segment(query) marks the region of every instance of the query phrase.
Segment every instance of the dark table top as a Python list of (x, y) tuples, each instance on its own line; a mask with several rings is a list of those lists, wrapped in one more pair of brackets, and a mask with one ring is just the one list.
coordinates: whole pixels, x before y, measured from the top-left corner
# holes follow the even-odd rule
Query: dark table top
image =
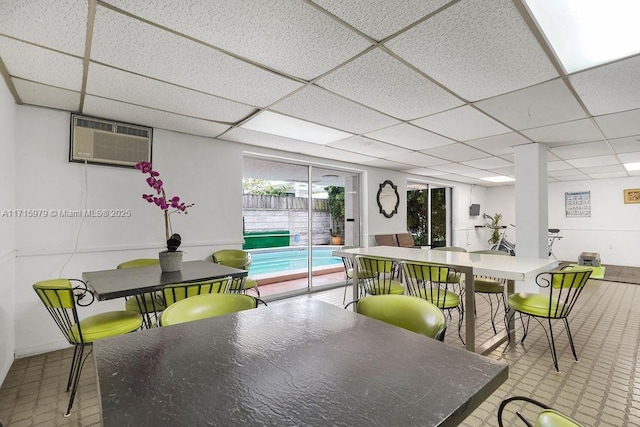
[(88, 287), (98, 300), (106, 300), (150, 292), (160, 289), (169, 284), (199, 281), (229, 276), (236, 277), (242, 277), (247, 275), (247, 271), (226, 266), (206, 261), (188, 261), (183, 263), (180, 271), (166, 273), (162, 272), (159, 265), (122, 269), (118, 269), (88, 272), (84, 272), (82, 276)]
[(123, 336), (95, 341), (94, 353), (104, 426), (146, 425), (199, 426), (315, 425), (324, 426), (457, 425), (508, 378), (508, 368), (505, 364), (316, 300), (310, 299), (276, 304), (233, 314), (173, 326), (140, 331)]

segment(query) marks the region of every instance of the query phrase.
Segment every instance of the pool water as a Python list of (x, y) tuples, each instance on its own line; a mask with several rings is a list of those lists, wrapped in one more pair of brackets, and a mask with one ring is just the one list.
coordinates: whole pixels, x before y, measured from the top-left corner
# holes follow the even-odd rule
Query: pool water
[[(283, 273), (295, 270), (307, 269), (308, 265), (308, 248), (288, 248), (283, 250), (272, 249), (267, 251), (251, 251), (253, 260), (249, 271), (249, 275), (257, 275), (270, 274), (282, 272)], [(342, 261), (340, 257), (334, 257), (330, 253), (337, 248), (313, 248), (313, 267), (332, 266), (338, 266), (342, 265)]]

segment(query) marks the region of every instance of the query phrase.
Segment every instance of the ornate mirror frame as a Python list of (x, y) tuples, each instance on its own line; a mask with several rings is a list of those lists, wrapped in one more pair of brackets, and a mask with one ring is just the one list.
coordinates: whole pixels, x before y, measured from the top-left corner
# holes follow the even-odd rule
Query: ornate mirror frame
[(380, 211), (386, 218), (390, 218), (397, 213), (400, 201), (399, 194), (397, 190), (397, 186), (393, 184), (393, 182), (389, 180), (385, 180), (379, 187), (376, 198)]

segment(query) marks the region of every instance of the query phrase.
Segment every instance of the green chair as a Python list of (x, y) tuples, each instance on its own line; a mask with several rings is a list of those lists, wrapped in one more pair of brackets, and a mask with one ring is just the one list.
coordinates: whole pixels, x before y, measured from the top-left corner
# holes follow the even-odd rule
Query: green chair
[[(345, 278), (345, 282), (343, 298), (343, 305), (346, 299), (346, 294), (349, 283), (353, 281), (354, 271), (353, 265), (354, 261), (352, 257), (342, 257), (343, 267), (344, 265)], [(359, 283), (361, 280), (368, 272), (359, 272)], [(358, 248), (358, 246), (344, 246), (340, 249)], [(368, 274), (371, 275), (371, 273)]]
[[(86, 356), (83, 361), (84, 347), (90, 345), (96, 340), (125, 334), (141, 328), (142, 324), (142, 315), (131, 311), (115, 311), (96, 314), (80, 320), (78, 313), (77, 306), (84, 306), (90, 304), (93, 300), (93, 295), (87, 291), (85, 283), (76, 279), (81, 285), (73, 287), (70, 279), (54, 279), (34, 283), (33, 288), (61, 331), (67, 341), (74, 346), (74, 351), (66, 391), (72, 390), (65, 416), (69, 416), (79, 384), (79, 380)], [(89, 303), (80, 304), (80, 300), (89, 294), (92, 298)]]
[(446, 320), (445, 316), (441, 310), (433, 304), (425, 300), (411, 296), (405, 295), (393, 295), (389, 294), (363, 297), (356, 302), (356, 309), (358, 313), (423, 335), (443, 341), (446, 329)]
[(392, 294), (403, 295), (405, 291), (403, 284), (395, 279), (399, 270), (397, 262), (390, 259), (384, 258), (364, 256), (356, 256), (355, 260), (358, 270), (358, 278), (362, 285), (362, 288), (365, 294), (373, 295)]
[(526, 426), (531, 427), (583, 427), (581, 424), (567, 416), (543, 403), (531, 398), (520, 396), (515, 396), (506, 399), (501, 402), (498, 412), (498, 427), (504, 427), (503, 417), (506, 406), (515, 402), (524, 402), (524, 405), (519, 405), (525, 408), (529, 404), (537, 405), (536, 417), (533, 423), (529, 420), (520, 412), (516, 410), (514, 413)]
[(233, 293), (214, 293), (199, 295), (187, 298), (170, 305), (160, 316), (160, 326), (164, 327), (168, 326), (232, 313), (244, 310), (252, 309), (256, 308), (259, 300), (249, 295)]
[[(252, 262), (252, 254), (248, 251), (237, 249), (225, 249), (216, 251), (212, 255), (213, 262), (223, 265), (248, 271)], [(238, 293), (245, 293), (250, 289), (254, 289), (259, 299), (261, 295), (259, 289), (257, 279), (248, 276), (238, 280), (233, 280), (228, 291)]]
[(458, 335), (464, 345), (464, 340), (461, 334), (461, 330), (464, 314), (461, 298), (461, 295), (452, 290), (453, 286), (448, 279), (457, 272), (451, 267), (433, 264), (403, 261), (402, 264), (403, 275), (407, 290), (409, 295), (423, 299), (433, 304), (440, 309), (448, 312), (449, 316), (454, 309), (458, 312)]
[[(456, 272), (451, 274), (450, 274), (447, 280), (448, 283), (458, 288), (458, 292), (462, 295), (463, 291), (461, 283), (461, 274)], [(467, 252), (465, 248), (453, 246), (446, 246), (444, 247), (435, 247), (431, 250), (443, 251), (458, 252)], [(462, 307), (463, 307), (462, 299), (461, 301)]]
[[(495, 334), (497, 334), (497, 330), (495, 324), (495, 320), (501, 306), (505, 307), (506, 302), (504, 296), (506, 280), (498, 278), (483, 276), (474, 276), (474, 292), (481, 295), (489, 302), (491, 317), (491, 324)], [(507, 252), (495, 250), (476, 250), (469, 253), (476, 254), (482, 254), (502, 256), (511, 256)], [(495, 297), (495, 311), (494, 309), (492, 297)]]
[[(545, 332), (551, 351), (555, 369), (559, 372), (558, 363), (552, 326), (552, 320), (562, 319), (566, 330), (574, 359), (578, 361), (568, 322), (568, 317), (591, 274), (590, 268), (585, 270), (559, 271), (540, 273), (536, 278), (536, 282), (544, 293), (515, 293), (509, 296), (507, 300), (508, 309), (506, 316), (506, 325), (512, 320), (516, 313), (520, 314), (524, 332), (521, 343), (525, 341), (528, 331), (530, 318), (534, 318), (544, 329), (544, 324), (538, 319), (546, 319), (549, 327), (549, 333), (545, 327)], [(526, 326), (523, 319), (524, 315), (527, 319)]]
[(203, 281), (172, 284), (165, 286), (162, 290), (162, 297), (167, 308), (179, 301), (199, 295), (206, 294), (222, 293), (226, 292), (231, 282), (231, 277), (221, 278)]
[[(141, 301), (134, 297), (127, 298), (125, 301), (125, 309), (128, 311), (138, 312), (142, 314), (146, 314), (158, 312), (165, 309), (164, 303), (160, 297), (160, 293), (148, 293), (144, 295), (144, 306)], [(145, 267), (155, 265), (159, 265), (159, 259), (149, 258), (140, 258), (120, 263), (117, 267), (117, 269), (123, 269)]]

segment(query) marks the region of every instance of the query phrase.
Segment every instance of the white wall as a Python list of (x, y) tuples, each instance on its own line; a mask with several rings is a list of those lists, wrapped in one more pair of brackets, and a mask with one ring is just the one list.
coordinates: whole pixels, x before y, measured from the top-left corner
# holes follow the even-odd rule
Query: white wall
[[(640, 267), (640, 204), (623, 204), (623, 189), (640, 188), (640, 177), (622, 178), (550, 183), (548, 188), (549, 220), (549, 228), (559, 228), (563, 239), (554, 243), (553, 251), (558, 259), (577, 262), (580, 252), (598, 252), (604, 264), (631, 266)], [(492, 213), (499, 212), (504, 214), (503, 223), (508, 224), (515, 219), (514, 187), (496, 187), (487, 190), (487, 201)], [(590, 191), (591, 201), (591, 218), (567, 218), (565, 214), (564, 193), (577, 191)], [(508, 238), (517, 240), (514, 232), (510, 229)]]
[[(16, 222), (17, 254), (15, 281), (15, 351), (17, 357), (48, 351), (68, 345), (47, 314), (31, 287), (36, 281), (59, 277), (80, 278), (83, 271), (110, 269), (122, 261), (139, 257), (155, 257), (164, 245), (164, 224), (161, 210), (140, 197), (150, 190), (142, 173), (133, 169), (69, 163), (69, 113), (21, 105), (17, 110), (16, 133), (17, 137), (16, 206), (53, 212), (59, 209), (78, 209), (85, 208), (130, 210), (131, 217), (81, 218), (64, 217), (24, 218)], [(186, 215), (172, 215), (173, 230), (182, 235), (186, 260), (204, 259), (221, 247), (239, 247), (242, 243), (242, 147), (236, 144), (160, 130), (154, 130), (153, 167), (160, 173), (169, 196), (178, 195), (186, 202), (195, 204)], [(96, 303), (82, 310), (83, 314), (122, 308), (122, 301)]]
[(14, 304), (15, 260), (16, 248), (15, 227), (16, 219), (6, 215), (16, 208), (15, 199), (15, 153), (16, 145), (15, 118), (16, 106), (12, 96), (4, 83), (0, 85), (0, 233), (2, 243), (0, 250), (0, 384), (3, 381), (13, 361), (15, 344), (14, 321)]

